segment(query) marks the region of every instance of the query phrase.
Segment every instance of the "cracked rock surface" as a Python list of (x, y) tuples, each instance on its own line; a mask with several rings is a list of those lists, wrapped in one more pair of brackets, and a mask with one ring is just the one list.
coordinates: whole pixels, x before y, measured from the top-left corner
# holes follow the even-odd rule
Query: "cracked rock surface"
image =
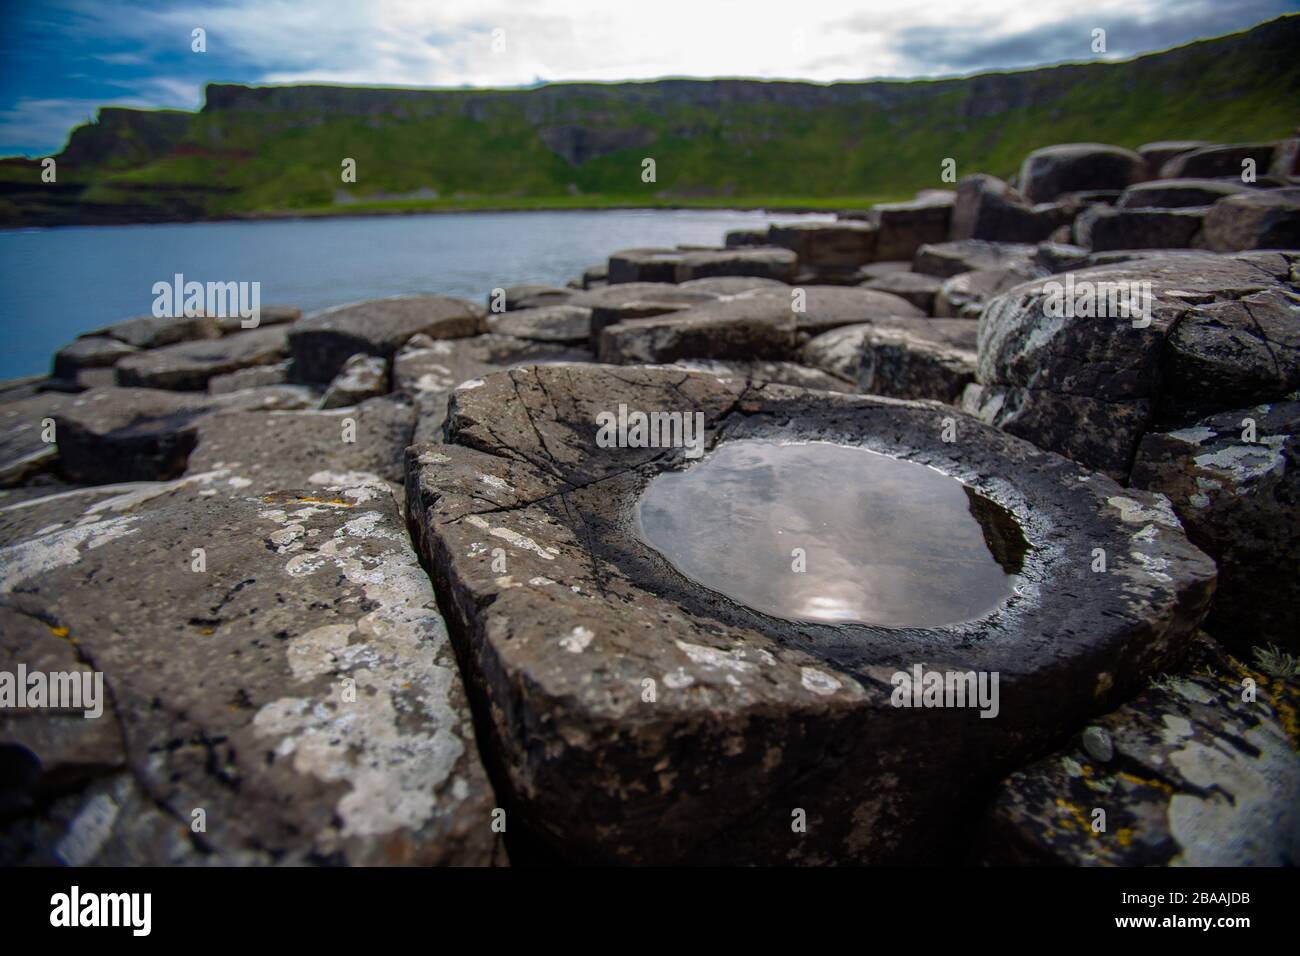
[(427, 577), (413, 556), (391, 485), (375, 474), (318, 472), (295, 489), (253, 495), (235, 470), (219, 470), (174, 481), (73, 491), (5, 508), (0, 564), (0, 611), (5, 657), (52, 669), (92, 668), (104, 674), (104, 715), (92, 719), (53, 710), (6, 710), (0, 724), (0, 753), (21, 772), (6, 777), (2, 798), (11, 817), (0, 831), (0, 857), (6, 863), (491, 864), (502, 854), (489, 824), (494, 798), (477, 753), (472, 722), (449, 641)]
[[(1213, 564), (1187, 541), (1163, 498), (1119, 485), (937, 404), (818, 392), (666, 368), (585, 366), (515, 368), (463, 386), (452, 394), (444, 444), (415, 445), (407, 452), (408, 521), (443, 602), (484, 733), (485, 750), (514, 822), (563, 859), (587, 862), (879, 862), (939, 859), (973, 794), (1053, 738), (1123, 699), (1183, 648), (1204, 614), (1215, 581)], [(681, 448), (601, 448), (596, 441), (595, 415), (621, 403), (640, 410), (703, 412), (709, 443), (748, 437), (848, 442), (938, 467), (1010, 509), (1031, 542), (1018, 594), (978, 621), (929, 630), (799, 625), (764, 617), (680, 577), (632, 529), (635, 502), (650, 477), (688, 464)], [(970, 710), (904, 710), (891, 706), (891, 675), (922, 660), (933, 669), (998, 670), (1003, 684), (1000, 718), (987, 722)], [(1111, 555), (1111, 574), (1093, 574), (1088, 567), (1095, 546)], [(961, 438), (950, 445), (937, 438), (944, 416), (954, 416)], [(808, 815), (807, 833), (792, 834), (791, 815), (798, 808)]]

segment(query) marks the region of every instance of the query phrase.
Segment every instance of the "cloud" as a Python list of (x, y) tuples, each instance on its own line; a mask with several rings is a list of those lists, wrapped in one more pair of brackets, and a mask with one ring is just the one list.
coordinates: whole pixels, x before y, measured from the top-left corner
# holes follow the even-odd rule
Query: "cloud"
[(932, 74), (972, 72), (983, 69), (999, 69), (1096, 58), (1092, 48), (1094, 29), (1105, 30), (1105, 58), (1121, 58), (1180, 45), (1198, 38), (1226, 34), (1283, 13), (1291, 5), (1270, 0), (1251, 0), (1230, 4), (1215, 0), (1197, 0), (1181, 4), (1149, 4), (1146, 10), (1125, 4), (1125, 13), (1095, 10), (1021, 29), (1004, 31), (960, 30), (930, 25), (907, 26), (896, 33), (897, 47), (901, 58)]
[[(737, 76), (820, 81), (943, 75), (1093, 58), (1092, 29), (1107, 29), (1107, 58), (1132, 55), (1247, 27), (1300, 6), (1300, 0), (1090, 0), (1084, 8), (1075, 0), (871, 0), (808, 0), (792, 4), (769, 0), (657, 0), (652, 4), (580, 0), (231, 0), (212, 3), (153, 0), (52, 0), (42, 7), (6, 6), (0, 32), (0, 153), (15, 146), (46, 149), (63, 141), (66, 127), (50, 138), (58, 123), (85, 118), (86, 103), (196, 108), (205, 81), (413, 86), (527, 86), (542, 80), (610, 81), (675, 76), (698, 77)], [(207, 33), (207, 53), (192, 53), (189, 34), (197, 26)], [(91, 74), (90, 80), (71, 80), (72, 74)]]
[(105, 104), (97, 100), (81, 99), (24, 99), (0, 111), (0, 143), (13, 143), (29, 155), (55, 153), (66, 140), (71, 129), (93, 119), (98, 109)]

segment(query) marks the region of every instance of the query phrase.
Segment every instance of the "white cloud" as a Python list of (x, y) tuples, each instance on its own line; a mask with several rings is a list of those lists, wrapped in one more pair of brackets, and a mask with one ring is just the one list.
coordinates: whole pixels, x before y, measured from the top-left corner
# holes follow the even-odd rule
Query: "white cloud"
[[(93, 119), (102, 102), (88, 99), (44, 99), (28, 98), (17, 101), (10, 109), (0, 110), (0, 143), (45, 143), (63, 145), (72, 128)], [(58, 152), (57, 146), (48, 151), (52, 154)]]
[[(1216, 0), (1091, 0), (1084, 13), (1076, 0), (1037, 0), (1033, 5), (996, 0), (878, 0), (865, 7), (860, 0), (657, 0), (653, 3), (612, 3), (608, 0), (465, 0), (432, 4), (419, 0), (313, 0), (239, 0), (223, 7), (178, 6), (136, 17), (136, 29), (149, 32), (153, 43), (187, 37), (195, 25), (207, 30), (209, 50), (262, 66), (264, 82), (327, 82), (409, 86), (518, 85), (538, 79), (613, 80), (677, 76), (741, 76), (822, 80), (931, 75), (951, 68), (904, 38), (931, 30), (943, 35), (946, 52), (967, 42), (973, 47), (989, 47), (999, 39), (1061, 26), (1052, 48), (1080, 59), (1092, 58), (1090, 26), (1104, 27), (1112, 20), (1131, 33), (1133, 25), (1208, 6)], [(1140, 35), (1113, 38), (1130, 49), (1143, 46)], [(492, 51), (494, 29), (504, 30), (505, 51)], [(127, 17), (118, 17), (114, 29), (128, 29)]]

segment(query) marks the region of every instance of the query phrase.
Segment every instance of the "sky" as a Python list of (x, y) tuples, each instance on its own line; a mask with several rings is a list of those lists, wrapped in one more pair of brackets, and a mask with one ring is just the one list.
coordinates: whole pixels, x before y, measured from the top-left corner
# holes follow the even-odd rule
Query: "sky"
[[(198, 109), (206, 82), (281, 84), (311, 82), (422, 87), (517, 86), (553, 81), (735, 76), (818, 81), (957, 75), (1070, 61), (1124, 58), (1242, 29), (1300, 8), (1300, 0), (855, 0), (277, 0), (235, 0), (207, 3), (144, 0), (0, 0), (0, 155), (43, 156), (60, 150), (72, 128), (92, 119), (101, 106)], [(1094, 30), (1105, 30), (1105, 52), (1094, 52)], [(204, 30), (205, 52), (194, 51), (194, 30)]]

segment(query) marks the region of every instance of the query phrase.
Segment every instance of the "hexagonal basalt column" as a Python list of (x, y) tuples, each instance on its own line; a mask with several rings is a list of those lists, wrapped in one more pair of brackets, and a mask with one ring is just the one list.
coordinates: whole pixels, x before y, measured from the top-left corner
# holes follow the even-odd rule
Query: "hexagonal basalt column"
[[(565, 859), (592, 862), (884, 862), (952, 859), (991, 784), (1061, 735), (1132, 694), (1179, 653), (1205, 612), (1214, 581), (1214, 564), (1187, 541), (1163, 496), (1129, 489), (936, 403), (816, 392), (660, 367), (536, 367), (513, 369), (461, 387), (450, 401), (446, 443), (408, 448), (408, 518), (442, 601), (514, 832), (524, 830)], [(1024, 540), (1006, 596), (974, 619), (932, 627), (892, 627), (779, 618), (744, 606), (680, 572), (638, 531), (638, 509), (648, 484), (658, 477), (708, 465), (687, 455), (743, 441), (824, 442), (928, 466), (968, 488), (971, 519), (990, 507), (1010, 515)], [(925, 673), (970, 673), (998, 691), (990, 707), (901, 706), (900, 679), (920, 666)], [(598, 428), (622, 412), (676, 413), (705, 427), (694, 447), (623, 447)], [(909, 493), (860, 484), (845, 487), (845, 522), (858, 521), (851, 496), (871, 490), (911, 507)], [(716, 561), (761, 566), (773, 555), (728, 548), (721, 541)], [(820, 582), (824, 556), (815, 535), (808, 539), (809, 581)], [(684, 517), (707, 514), (716, 502), (681, 497)], [(910, 526), (895, 522), (894, 549), (907, 558)], [(718, 483), (717, 502), (735, 502), (734, 491)]]

